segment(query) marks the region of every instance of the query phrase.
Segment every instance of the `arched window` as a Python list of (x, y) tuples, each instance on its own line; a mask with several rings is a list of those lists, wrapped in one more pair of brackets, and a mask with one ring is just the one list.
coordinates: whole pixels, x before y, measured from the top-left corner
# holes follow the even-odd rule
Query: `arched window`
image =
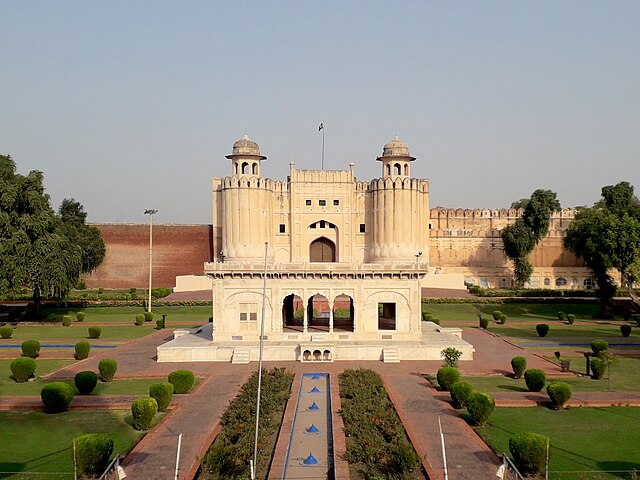
[(543, 284), (544, 282), (544, 286), (550, 286), (551, 282), (549, 278), (545, 278)]
[(387, 164), (386, 167), (386, 174), (387, 176), (391, 174), (391, 168), (390, 164)]
[(309, 249), (309, 262), (337, 262), (336, 247), (334, 242), (324, 237), (320, 237), (311, 243)]
[(404, 166), (404, 174), (405, 176), (409, 176), (409, 166), (410, 165), (406, 164)]
[(238, 163), (236, 162), (234, 162), (234, 172), (237, 176), (239, 170), (238, 169)]
[(248, 168), (249, 166), (248, 162), (243, 162), (241, 167), (242, 169), (242, 174), (247, 174), (248, 172)]
[(252, 165), (252, 174), (257, 175), (258, 171), (258, 167), (256, 162), (255, 161)]
[(394, 172), (396, 176), (400, 176), (402, 174), (401, 165), (397, 163), (394, 166)]
[(561, 277), (560, 277), (555, 280), (555, 284), (557, 287), (561, 286), (565, 286), (567, 285), (567, 281), (565, 278)]

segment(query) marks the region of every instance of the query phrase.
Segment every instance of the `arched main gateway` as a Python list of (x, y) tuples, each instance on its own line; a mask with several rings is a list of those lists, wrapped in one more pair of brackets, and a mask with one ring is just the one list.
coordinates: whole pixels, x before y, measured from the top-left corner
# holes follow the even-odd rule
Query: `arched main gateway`
[(473, 348), (457, 336), (429, 322), (421, 322), (420, 284), (428, 273), (429, 205), (428, 180), (409, 178), (412, 157), (406, 144), (396, 137), (386, 145), (377, 160), (382, 162), (382, 177), (366, 182), (356, 180), (354, 164), (346, 170), (297, 170), (291, 161), (287, 181), (275, 181), (261, 177), (262, 156), (257, 144), (245, 136), (233, 145), (231, 176), (213, 179), (214, 251), (223, 253), (219, 262), (205, 263), (205, 273), (212, 282), (213, 321), (190, 335), (184, 335), (158, 348), (158, 361), (228, 361), (244, 363), (258, 359), (263, 292), (265, 284), (264, 355), (265, 360), (328, 361), (347, 360), (379, 360), (395, 362), (405, 359), (439, 359), (442, 348), (453, 346), (464, 352), (461, 359), (472, 359)]

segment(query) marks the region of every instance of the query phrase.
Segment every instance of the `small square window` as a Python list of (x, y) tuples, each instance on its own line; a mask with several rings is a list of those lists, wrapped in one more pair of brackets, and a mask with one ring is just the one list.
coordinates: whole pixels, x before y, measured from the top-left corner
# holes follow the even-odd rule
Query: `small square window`
[(359, 229), (360, 233), (365, 233), (366, 229), (365, 228), (365, 224), (363, 223), (364, 224), (360, 224)]
[(285, 233), (286, 229), (285, 231), (285, 224), (279, 224), (279, 233)]
[(325, 222), (326, 221), (322, 220), (320, 222), (320, 228), (325, 228)]
[(333, 201), (333, 205), (336, 206), (337, 206), (341, 203), (340, 202), (338, 199), (334, 199)]
[(307, 199), (305, 202), (305, 203), (307, 206), (311, 206), (312, 202), (310, 199)]
[(326, 206), (326, 200), (319, 200), (319, 206)]

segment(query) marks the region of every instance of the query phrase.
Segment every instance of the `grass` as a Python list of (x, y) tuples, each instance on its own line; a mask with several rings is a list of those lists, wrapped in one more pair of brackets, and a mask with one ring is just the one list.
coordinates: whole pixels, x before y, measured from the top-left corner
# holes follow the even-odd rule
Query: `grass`
[[(75, 342), (79, 340), (88, 339), (88, 326), (82, 323), (75, 323), (68, 327), (64, 327), (61, 325), (21, 325), (15, 328), (11, 339), (6, 339), (0, 340), (0, 344), (8, 344), (23, 343), (21, 342), (28, 339), (41, 340), (48, 340), (52, 339), (63, 340), (72, 340)], [(123, 326), (111, 325), (101, 326), (101, 335), (99, 340), (129, 340), (143, 337), (155, 331), (155, 324), (147, 323), (137, 327), (133, 323), (129, 326)]]
[[(89, 307), (83, 309), (73, 308), (61, 308), (41, 307), (41, 313), (47, 316), (47, 321), (55, 321), (60, 322), (63, 315), (71, 315), (73, 320), (74, 324), (79, 325), (75, 320), (75, 313), (79, 311), (84, 311), (86, 315), (83, 323), (128, 323), (133, 325), (136, 314), (144, 313), (145, 309), (141, 307)], [(159, 306), (153, 308), (154, 320), (158, 319), (162, 319), (162, 314), (168, 314), (166, 318), (167, 326), (171, 326), (171, 322), (194, 322), (194, 325), (200, 325), (207, 322), (212, 313), (212, 306)]]
[(616, 479), (629, 477), (622, 473), (607, 473), (605, 472), (640, 470), (640, 462), (637, 451), (637, 446), (640, 442), (640, 429), (631, 426), (640, 424), (640, 407), (577, 408), (559, 411), (555, 411), (542, 407), (516, 408), (496, 408), (487, 425), (476, 430), (493, 450), (499, 453), (508, 452), (508, 441), (516, 432), (531, 431), (550, 437), (550, 480)]
[(485, 317), (492, 319), (492, 312), (498, 310), (507, 315), (509, 321), (527, 321), (539, 323), (546, 323), (554, 320), (558, 322), (557, 311), (563, 311), (568, 314), (574, 314), (577, 320), (592, 320), (592, 316), (599, 308), (598, 304), (592, 303), (559, 304), (529, 303), (481, 304), (471, 304), (467, 303), (455, 304), (426, 304), (422, 304), (422, 310), (430, 313), (441, 320), (450, 321), (472, 321), (476, 326), (478, 320), (477, 315), (481, 314)]
[(124, 454), (130, 451), (142, 437), (144, 433), (134, 430), (128, 421), (131, 412), (118, 410), (73, 410), (64, 413), (52, 414), (37, 411), (21, 412), (0, 411), (0, 429), (2, 441), (0, 443), (0, 472), (19, 472), (19, 474), (5, 476), (0, 473), (0, 478), (25, 479), (37, 478), (58, 479), (73, 479), (73, 461), (72, 444), (73, 438), (85, 433), (109, 433), (114, 441), (114, 453)]
[[(36, 362), (37, 367), (36, 370), (36, 375), (41, 376), (69, 365), (75, 362), (75, 360), (57, 359), (37, 359)], [(0, 382), (12, 375), (10, 368), (10, 365), (13, 359), (0, 359)], [(4, 393), (1, 389), (0, 393)]]
[(562, 323), (556, 320), (555, 323), (548, 323), (550, 328), (549, 332), (546, 337), (539, 337), (534, 324), (518, 324), (507, 321), (507, 325), (502, 325), (490, 324), (488, 330), (502, 336), (514, 337), (530, 339), (534, 339), (544, 342), (554, 341), (556, 339), (572, 339), (581, 338), (588, 339), (588, 344), (593, 339), (601, 338), (606, 339), (611, 342), (611, 338), (619, 341), (615, 343), (640, 343), (640, 328), (633, 328), (630, 336), (626, 339), (621, 335), (619, 325), (614, 324), (576, 323), (573, 325)]

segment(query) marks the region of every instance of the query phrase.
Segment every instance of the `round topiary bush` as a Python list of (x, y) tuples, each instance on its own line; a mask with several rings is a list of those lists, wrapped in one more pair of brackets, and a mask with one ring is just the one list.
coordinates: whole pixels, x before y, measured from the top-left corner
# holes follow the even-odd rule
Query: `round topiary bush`
[(558, 409), (562, 408), (571, 397), (572, 393), (572, 390), (570, 385), (564, 382), (551, 382), (547, 387), (547, 393), (553, 404), (554, 409), (558, 410)]
[(161, 330), (163, 327), (163, 320), (159, 319), (157, 320), (156, 321), (156, 328), (157, 330)]
[(135, 316), (135, 324), (136, 326), (140, 326), (143, 325), (144, 321), (144, 316), (143, 314), (139, 314)]
[(85, 312), (80, 311), (82, 312), (76, 312), (76, 321), (79, 322), (83, 322), (86, 316)]
[(149, 430), (153, 425), (153, 420), (158, 411), (158, 406), (157, 402), (154, 398), (146, 397), (136, 399), (132, 402), (131, 409), (135, 428), (139, 430)]
[(539, 336), (540, 337), (544, 337), (548, 334), (549, 330), (549, 325), (547, 324), (540, 324), (536, 325), (536, 330)]
[(146, 311), (148, 312), (144, 312), (143, 316), (145, 322), (149, 322), (153, 321), (154, 316), (152, 312)]
[(502, 312), (498, 310), (496, 310), (492, 312), (492, 314), (494, 321), (499, 321), (502, 314)]
[(488, 419), (494, 410), (495, 406), (495, 402), (493, 397), (487, 394), (479, 392), (471, 392), (466, 400), (466, 407), (471, 419), (471, 423), (476, 426), (483, 425)]
[(503, 314), (500, 315), (499, 320), (500, 324), (506, 324), (507, 319), (507, 315), (503, 313)]
[(558, 320), (563, 321), (567, 321), (567, 317), (568, 317), (566, 313), (562, 311), (558, 311), (557, 314), (557, 316)]
[(630, 325), (621, 325), (620, 328), (621, 333), (624, 338), (629, 337), (629, 336), (631, 333), (632, 329)]
[(533, 392), (537, 392), (541, 391), (544, 387), (546, 382), (546, 375), (544, 371), (539, 369), (529, 369), (524, 372), (524, 376), (525, 382), (529, 391)]
[(592, 379), (599, 380), (603, 378), (606, 370), (607, 364), (601, 359), (597, 357), (590, 357), (589, 362), (590, 360), (591, 375)]
[(84, 341), (80, 341), (76, 343), (75, 348), (75, 358), (79, 360), (85, 359), (88, 358), (90, 351), (91, 347), (89, 343), (89, 342)]
[(452, 367), (443, 367), (438, 370), (437, 375), (437, 380), (440, 387), (445, 391), (449, 391), (452, 385), (456, 382), (460, 382), (460, 373), (456, 368)]
[(168, 376), (168, 382), (173, 385), (175, 394), (184, 394), (188, 393), (193, 387), (195, 383), (195, 376), (192, 371), (188, 370), (178, 370), (171, 372)]
[(34, 359), (29, 357), (18, 357), (11, 362), (10, 367), (11, 371), (16, 382), (21, 383), (27, 382), (33, 376), (36, 369), (36, 363)]
[(113, 378), (117, 370), (117, 362), (112, 359), (102, 359), (99, 363), (98, 367), (101, 377), (104, 382), (110, 382)]
[(52, 413), (57, 413), (66, 411), (75, 394), (75, 389), (70, 384), (63, 382), (53, 382), (44, 386), (41, 391), (41, 398), (46, 410)]
[(513, 436), (509, 441), (509, 450), (520, 473), (527, 475), (541, 473), (546, 465), (547, 446), (548, 438), (542, 435), (531, 432), (522, 432)]
[(567, 316), (567, 320), (570, 325), (573, 325), (575, 321), (575, 315), (573, 314), (568, 314)]
[(485, 318), (484, 318), (481, 316), (479, 316), (479, 327), (486, 330), (488, 328), (489, 324), (489, 319)]
[(62, 318), (62, 322), (63, 326), (70, 326), (72, 320), (70, 315), (64, 315)]
[(164, 412), (170, 404), (173, 396), (174, 387), (172, 383), (166, 382), (160, 382), (162, 383), (151, 384), (149, 390), (149, 396), (157, 401), (158, 407), (158, 411)]
[(526, 358), (521, 356), (517, 356), (512, 358), (511, 363), (512, 368), (516, 379), (521, 379), (526, 369), (527, 363)]
[(3, 326), (1, 327), (0, 328), (0, 337), (4, 339), (8, 339), (11, 338), (13, 332), (13, 328), (9, 326)]
[(74, 383), (80, 394), (85, 395), (91, 394), (95, 388), (97, 384), (98, 378), (96, 373), (92, 371), (81, 371), (76, 374), (74, 378)]
[(109, 464), (109, 460), (114, 448), (114, 442), (108, 434), (88, 433), (75, 438), (76, 458), (76, 466), (80, 475), (89, 476), (100, 476)]
[(466, 382), (459, 381), (452, 384), (450, 388), (450, 394), (455, 408), (463, 408), (466, 404), (468, 396), (473, 392), (472, 388), (470, 384)]
[(594, 355), (594, 356), (598, 356), (598, 355), (601, 351), (605, 351), (608, 350), (609, 345), (607, 341), (599, 339), (591, 342), (591, 348)]
[(27, 340), (22, 343), (21, 347), (22, 355), (26, 357), (34, 358), (38, 358), (41, 347), (40, 341), (34, 340)]
[(99, 327), (90, 327), (88, 328), (89, 338), (93, 339), (97, 339), (100, 338), (101, 332), (101, 328)]

